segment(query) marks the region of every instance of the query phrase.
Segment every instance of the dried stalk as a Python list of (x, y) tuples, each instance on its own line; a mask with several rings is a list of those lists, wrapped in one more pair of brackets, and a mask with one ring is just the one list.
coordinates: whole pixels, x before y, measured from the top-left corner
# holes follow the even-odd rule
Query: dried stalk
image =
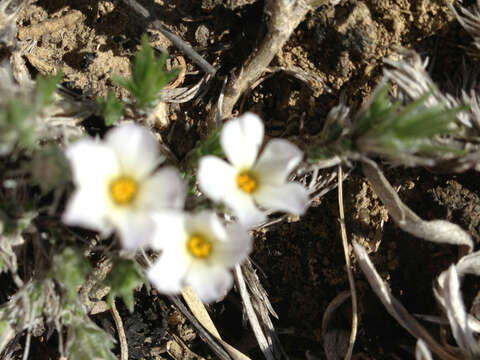
[[(312, 7), (306, 0), (270, 0), (266, 2), (265, 11), (270, 17), (268, 23), (268, 31), (258, 49), (249, 57), (236, 76), (231, 76), (227, 84), (223, 101), (222, 108), (220, 112), (223, 117), (229, 117), (235, 105), (240, 97), (254, 82), (258, 80), (275, 56), (281, 49), (291, 35), (294, 30), (304, 18), (307, 13)], [(208, 127), (210, 130), (215, 128), (215, 118), (218, 111), (216, 107), (210, 112)]]
[(210, 75), (214, 76), (217, 70), (200, 55), (187, 43), (175, 34), (171, 32), (158, 20), (152, 19), (149, 11), (141, 5), (135, 0), (123, 0), (124, 2), (145, 19), (152, 20), (151, 26), (162, 33), (165, 37), (169, 40), (182, 52), (187, 56), (201, 68)]
[(128, 345), (121, 317), (118, 311), (115, 303), (115, 299), (114, 298), (111, 304), (111, 312), (114, 319), (115, 324), (117, 328), (118, 336), (120, 341), (121, 357), (120, 355), (121, 360), (128, 360)]
[(234, 269), (234, 273), (237, 286), (243, 302), (244, 306), (246, 312), (251, 326), (258, 343), (262, 352), (267, 360), (276, 360), (274, 355), (271, 347), (266, 337), (260, 324), (251, 301), (250, 297), (248, 293), (245, 281), (240, 265), (236, 265)]
[(443, 220), (436, 220), (426, 221), (422, 219), (406, 205), (401, 200), (396, 192), (385, 177), (375, 162), (367, 158), (363, 158), (363, 172), (375, 192), (380, 198), (395, 222), (402, 230), (420, 238), (433, 242), (451, 244), (466, 247), (469, 253), (472, 251), (473, 243), (471, 236), (456, 224)]
[(338, 165), (338, 195), (339, 209), (342, 243), (344, 251), (347, 272), (351, 294), (352, 310), (352, 326), (350, 335), (349, 344), (345, 358), (345, 360), (350, 360), (352, 355), (357, 332), (358, 322), (357, 297), (354, 278), (351, 269), (350, 257), (349, 252), (345, 221), (343, 202), (343, 175), (342, 166)]
[(365, 249), (360, 245), (354, 242), (353, 245), (357, 260), (370, 285), (377, 296), (381, 301), (390, 315), (397, 320), (397, 322), (413, 336), (424, 341), (431, 350), (442, 360), (454, 360), (458, 358), (448, 352), (439, 344), (435, 340), (427, 331), (408, 311), (392, 294), (387, 284), (383, 281), (369, 258)]

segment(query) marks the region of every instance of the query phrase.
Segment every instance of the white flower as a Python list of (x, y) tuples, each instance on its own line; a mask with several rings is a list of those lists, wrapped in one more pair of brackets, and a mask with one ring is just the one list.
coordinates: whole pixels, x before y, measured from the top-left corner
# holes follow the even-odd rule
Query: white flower
[(191, 286), (203, 302), (209, 302), (219, 299), (232, 287), (233, 279), (229, 270), (244, 260), (251, 250), (251, 237), (243, 227), (236, 223), (225, 227), (213, 212), (203, 212), (196, 214), (173, 213), (156, 215), (157, 229), (152, 242), (152, 248), (164, 250), (158, 261), (148, 270), (147, 275), (152, 284), (162, 293), (171, 294), (177, 294), (187, 285)]
[(214, 201), (221, 201), (233, 209), (235, 214), (242, 223), (248, 226), (259, 224), (266, 219), (266, 213), (258, 208), (273, 211), (283, 211), (294, 214), (300, 215), (305, 212), (308, 202), (308, 194), (304, 186), (299, 183), (287, 182), (287, 178), (293, 169), (299, 164), (303, 157), (303, 153), (293, 144), (283, 139), (273, 139), (267, 143), (263, 152), (258, 156), (259, 150), (263, 140), (264, 132), (263, 123), (259, 117), (251, 113), (247, 113), (240, 117), (228, 121), (221, 130), (220, 140), (222, 148), (230, 164), (214, 156), (206, 156), (200, 159), (198, 174), (199, 189)]
[(89, 139), (82, 139), (67, 147), (66, 154), (71, 164), (73, 179), (76, 189), (68, 203), (62, 220), (69, 225), (83, 227), (98, 231), (104, 236), (111, 234), (114, 230), (118, 231), (123, 248), (134, 249), (144, 246), (148, 242), (155, 227), (151, 214), (160, 211), (183, 208), (185, 196), (185, 186), (175, 168), (166, 167), (154, 173), (156, 168), (164, 159), (159, 152), (157, 143), (152, 134), (144, 127), (133, 124), (117, 126), (107, 134), (104, 141)]

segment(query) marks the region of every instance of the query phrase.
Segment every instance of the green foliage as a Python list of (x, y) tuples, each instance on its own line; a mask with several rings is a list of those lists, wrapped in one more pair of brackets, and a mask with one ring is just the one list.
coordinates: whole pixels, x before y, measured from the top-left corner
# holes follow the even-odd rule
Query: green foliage
[(359, 154), (384, 156), (401, 161), (408, 155), (418, 155), (429, 156), (445, 154), (461, 155), (461, 150), (439, 142), (439, 136), (453, 134), (458, 128), (455, 122), (456, 116), (459, 112), (465, 110), (465, 106), (450, 109), (443, 105), (427, 106), (426, 102), (432, 94), (427, 94), (406, 105), (397, 102), (392, 102), (389, 97), (390, 85), (386, 84), (377, 89), (352, 123), (346, 121), (345, 116), (329, 117), (319, 137), (319, 141), (307, 152), (307, 161), (314, 163), (320, 162), (338, 156), (354, 158)]
[(78, 287), (85, 282), (85, 280), (90, 270), (90, 267), (88, 263), (79, 251), (69, 247), (64, 249), (63, 253), (55, 256), (53, 260), (54, 264), (53, 268), (51, 272), (51, 277), (57, 280), (66, 291), (68, 301), (73, 301), (76, 296)]
[(452, 134), (455, 130), (455, 117), (464, 107), (449, 109), (442, 105), (426, 106), (425, 103), (432, 94), (428, 93), (405, 106), (397, 102), (392, 104), (388, 97), (390, 86), (386, 85), (375, 94), (370, 104), (354, 123), (353, 138), (358, 150), (367, 153), (372, 152), (389, 155), (400, 155), (404, 153), (447, 151), (452, 149), (436, 146), (434, 137), (438, 135)]
[(45, 106), (50, 105), (53, 101), (53, 95), (59, 82), (60, 82), (63, 77), (63, 74), (60, 70), (56, 75), (52, 76), (41, 76), (41, 75), (36, 78), (36, 91), (35, 102), (37, 110), (41, 110)]
[(179, 70), (175, 69), (168, 72), (164, 70), (165, 61), (168, 55), (166, 53), (162, 53), (158, 60), (155, 57), (153, 48), (148, 43), (148, 36), (142, 35), (142, 45), (140, 51), (136, 54), (134, 63), (131, 67), (132, 75), (130, 79), (119, 77), (114, 78), (114, 81), (129, 91), (135, 98), (136, 106), (140, 109), (150, 108), (156, 105), (159, 99), (159, 91), (167, 84), (178, 76)]
[(49, 77), (38, 76), (35, 91), (32, 97), (16, 98), (8, 99), (0, 111), (0, 156), (10, 153), (16, 145), (22, 148), (32, 148), (35, 143), (35, 131), (34, 116), (46, 106), (52, 102), (54, 92), (58, 83), (63, 75), (59, 72), (57, 75)]
[(224, 158), (224, 155), (221, 147), (220, 140), (220, 136), (221, 130), (223, 126), (219, 126), (204, 139), (197, 142), (196, 146), (191, 150), (187, 156), (186, 162), (188, 167), (196, 166), (197, 163), (201, 157), (208, 155), (212, 155)]
[(107, 300), (110, 305), (113, 302), (116, 296), (120, 296), (131, 313), (133, 312), (134, 306), (134, 298), (133, 293), (136, 288), (144, 283), (143, 272), (135, 262), (130, 260), (121, 260), (115, 264), (112, 270), (108, 275), (104, 283), (111, 288)]
[(115, 96), (114, 92), (110, 90), (108, 93), (106, 100), (98, 96), (96, 100), (99, 106), (101, 113), (105, 120), (105, 126), (111, 126), (122, 116), (124, 108), (124, 104), (118, 100)]
[(18, 99), (12, 99), (5, 105), (4, 109), (0, 110), (0, 155), (4, 155), (12, 151), (15, 145), (28, 148), (33, 146), (35, 137), (32, 117), (34, 114), (34, 108)]
[(110, 351), (114, 346), (114, 339), (108, 334), (94, 323), (85, 315), (79, 309), (78, 305), (69, 312), (65, 312), (66, 317), (63, 320), (65, 324), (68, 324), (68, 328), (66, 346), (66, 351), (70, 360), (117, 360), (116, 356)]

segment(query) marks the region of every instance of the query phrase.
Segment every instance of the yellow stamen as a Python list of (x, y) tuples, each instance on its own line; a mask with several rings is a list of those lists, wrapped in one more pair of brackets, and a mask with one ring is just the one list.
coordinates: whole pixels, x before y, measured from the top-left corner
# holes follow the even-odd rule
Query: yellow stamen
[(195, 234), (190, 236), (187, 242), (187, 248), (191, 255), (198, 258), (207, 258), (211, 255), (212, 249), (212, 242), (206, 237), (202, 235)]
[(258, 185), (258, 181), (255, 175), (248, 171), (241, 171), (237, 176), (237, 186), (242, 190), (247, 193), (251, 193), (255, 191), (257, 189)]
[(121, 205), (125, 205), (131, 203), (134, 199), (137, 193), (138, 189), (138, 185), (136, 181), (131, 178), (126, 176), (122, 176), (112, 181), (109, 188), (111, 197), (116, 204)]

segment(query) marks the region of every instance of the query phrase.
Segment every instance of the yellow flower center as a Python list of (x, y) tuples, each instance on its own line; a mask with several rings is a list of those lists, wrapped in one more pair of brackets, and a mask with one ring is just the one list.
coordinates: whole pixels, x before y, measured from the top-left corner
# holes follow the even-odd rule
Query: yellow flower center
[(119, 205), (123, 205), (130, 204), (134, 199), (137, 193), (138, 189), (138, 185), (136, 181), (130, 177), (126, 176), (122, 176), (112, 181), (109, 188), (111, 197), (115, 203)]
[(191, 255), (195, 257), (204, 259), (210, 257), (212, 250), (212, 242), (206, 237), (202, 235), (195, 234), (190, 236), (187, 242), (187, 248)]
[(241, 171), (237, 176), (237, 186), (242, 190), (247, 193), (251, 193), (255, 191), (257, 189), (258, 185), (258, 181), (256, 177), (252, 172), (248, 171)]

